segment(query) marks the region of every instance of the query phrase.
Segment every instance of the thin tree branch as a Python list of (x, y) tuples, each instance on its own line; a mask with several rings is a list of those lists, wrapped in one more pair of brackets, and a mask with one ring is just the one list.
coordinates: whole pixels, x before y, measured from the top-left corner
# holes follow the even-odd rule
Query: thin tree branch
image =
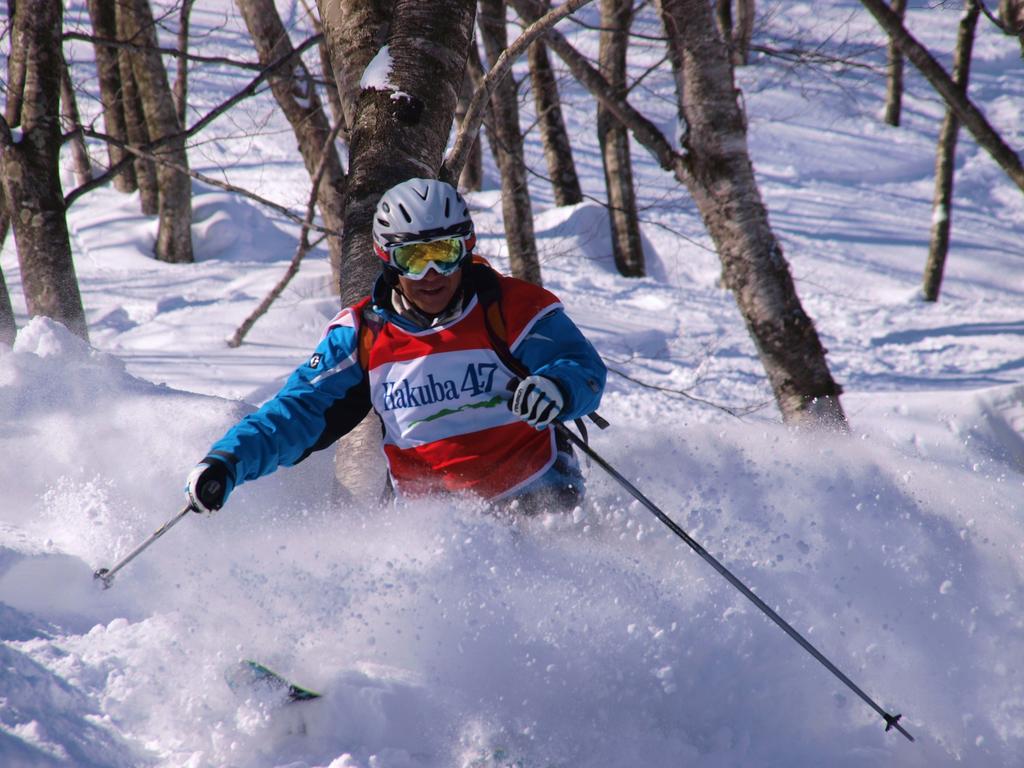
[(303, 221), (298, 245), (295, 253), (284, 275), (261, 302), (237, 329), (231, 339), (227, 342), (229, 347), (236, 348), (243, 342), (244, 338), (254, 325), (268, 310), (298, 272), (301, 262), (312, 247), (309, 241), (309, 233), (315, 213), (320, 184), (325, 172), (330, 151), (344, 123), (340, 119), (335, 125), (323, 146), (318, 163), (312, 179), (312, 187), (308, 201), (305, 217)]
[[(95, 176), (85, 183), (78, 186), (66, 195), (64, 199), (64, 208), (68, 208), (82, 196), (95, 189), (100, 188), (123, 171), (134, 162), (132, 155), (127, 155), (101, 174)], [(88, 135), (83, 129), (79, 129), (83, 135)], [(64, 136), (63, 141), (68, 140), (68, 136)]]
[[(313, 35), (290, 53), (284, 55), (264, 69), (244, 88), (229, 99), (216, 107), (185, 131), (163, 137), (140, 148), (132, 148), (105, 134), (81, 127), (83, 135), (98, 139), (121, 147), (142, 157), (150, 157), (148, 153), (177, 138), (190, 138), (242, 100), (255, 94), (259, 85), (270, 76), (297, 56), (319, 41), (322, 35)], [(110, 168), (103, 174), (68, 193), (65, 197), (65, 208), (87, 192), (98, 187), (118, 174), (128, 165), (123, 160)], [(301, 217), (288, 213), (289, 217), (301, 224)], [(74, 131), (64, 137), (64, 140), (74, 135)], [(277, 205), (265, 202), (272, 207)], [(214, 182), (214, 184), (220, 186), (220, 182)]]
[(322, 33), (309, 38), (291, 52), (284, 55), (272, 63), (265, 69), (244, 88), (231, 98), (214, 109), (189, 128), (176, 136), (163, 137), (160, 142), (168, 141), (181, 136), (188, 137), (195, 134), (223, 113), (227, 111), (237, 103), (254, 94), (259, 84), (269, 77), (286, 64), (320, 42)]
[(453, 148), (443, 163), (439, 177), (454, 180), (458, 179), (478, 134), (486, 106), (490, 99), (496, 85), (508, 73), (516, 59), (528, 48), (531, 43), (568, 15), (574, 12), (592, 0), (569, 0), (565, 4), (548, 12), (529, 25), (516, 40), (503, 51), (486, 75), (481, 85), (474, 94), (467, 110)]
[(805, 49), (797, 47), (779, 48), (751, 43), (747, 48), (751, 51), (761, 53), (767, 56), (798, 64), (817, 65), (837, 65), (854, 69), (862, 69), (875, 74), (884, 74), (883, 69), (867, 62), (861, 62), (851, 58), (829, 54), (817, 49)]
[(233, 59), (228, 57), (206, 56), (184, 52), (176, 48), (146, 46), (135, 43), (76, 32), (65, 32), (62, 37), (66, 40), (85, 42), (101, 46), (136, 51), (144, 51), (155, 50), (163, 55), (198, 63), (215, 64), (225, 65), (258, 72), (261, 68), (260, 63)]
[(769, 400), (738, 409), (731, 408), (693, 395), (685, 390), (670, 388), (657, 385), (635, 378), (611, 366), (606, 366), (609, 371), (623, 378), (644, 388), (680, 396), (693, 402), (720, 410), (734, 417), (739, 418), (763, 409), (769, 404)]
[(982, 12), (989, 20), (989, 21), (1005, 34), (1012, 36), (1019, 34), (1010, 28), (991, 11), (984, 0), (977, 0), (979, 6)]
[[(151, 151), (130, 145), (106, 134), (83, 127), (82, 132), (85, 136), (110, 143), (134, 155), (168, 167), (212, 186), (241, 195), (273, 210), (290, 220), (301, 225), (305, 224), (305, 219), (284, 206), (262, 197), (248, 190), (214, 178), (172, 162), (165, 157)], [(311, 223), (308, 228), (327, 234), (341, 237), (342, 233)]]

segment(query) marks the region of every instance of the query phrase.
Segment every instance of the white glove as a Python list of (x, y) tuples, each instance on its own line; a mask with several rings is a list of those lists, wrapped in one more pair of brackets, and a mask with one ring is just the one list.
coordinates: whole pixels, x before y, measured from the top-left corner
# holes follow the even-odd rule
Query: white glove
[(532, 375), (523, 379), (516, 388), (511, 403), (511, 411), (537, 430), (544, 429), (559, 416), (565, 405), (563, 396), (554, 381), (541, 376)]

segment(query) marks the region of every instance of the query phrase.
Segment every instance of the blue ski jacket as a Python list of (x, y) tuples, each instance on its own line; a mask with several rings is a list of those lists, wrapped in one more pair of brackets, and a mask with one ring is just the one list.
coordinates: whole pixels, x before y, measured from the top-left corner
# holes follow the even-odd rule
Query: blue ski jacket
[[(227, 496), (235, 486), (271, 473), (281, 466), (293, 466), (315, 451), (328, 447), (355, 427), (371, 409), (369, 377), (359, 358), (360, 328), (351, 324), (331, 325), (309, 359), (298, 367), (274, 397), (245, 417), (212, 446), (204, 461), (222, 461), (228, 468)], [(606, 368), (597, 352), (557, 303), (535, 322), (524, 337), (516, 341), (514, 356), (529, 372), (549, 378), (557, 384), (566, 401), (559, 420), (567, 421), (585, 416), (597, 409), (605, 385)], [(383, 321), (410, 332), (424, 330), (391, 309), (391, 288), (378, 278), (368, 309)], [(568, 483), (583, 484), (577, 463), (559, 461), (528, 490)], [(463, 282), (463, 306), (467, 308), (476, 290), (468, 273)]]

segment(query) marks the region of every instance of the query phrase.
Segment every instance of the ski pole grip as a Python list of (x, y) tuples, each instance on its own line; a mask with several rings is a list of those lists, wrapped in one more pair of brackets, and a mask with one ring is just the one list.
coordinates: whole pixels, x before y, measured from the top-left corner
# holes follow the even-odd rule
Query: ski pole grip
[[(611, 424), (595, 410), (585, 416), (601, 430), (607, 429)], [(511, 377), (506, 386), (506, 390), (513, 392), (516, 390), (521, 380), (519, 377)]]

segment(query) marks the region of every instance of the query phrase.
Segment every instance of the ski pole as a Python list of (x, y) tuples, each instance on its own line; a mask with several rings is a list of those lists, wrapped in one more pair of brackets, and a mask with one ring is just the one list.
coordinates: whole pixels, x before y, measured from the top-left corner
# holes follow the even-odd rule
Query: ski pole
[(93, 578), (102, 581), (103, 589), (109, 589), (112, 585), (115, 574), (165, 533), (191, 511), (194, 511), (192, 505), (190, 504), (168, 521), (126, 556), (111, 568), (102, 568), (94, 571)]
[(556, 429), (594, 461), (720, 574), (785, 632), (885, 720), (887, 731), (894, 728), (913, 743), (914, 737), (899, 724), (902, 714), (891, 715), (884, 710), (807, 640), (704, 548), (577, 435), (562, 424), (556, 424)]

